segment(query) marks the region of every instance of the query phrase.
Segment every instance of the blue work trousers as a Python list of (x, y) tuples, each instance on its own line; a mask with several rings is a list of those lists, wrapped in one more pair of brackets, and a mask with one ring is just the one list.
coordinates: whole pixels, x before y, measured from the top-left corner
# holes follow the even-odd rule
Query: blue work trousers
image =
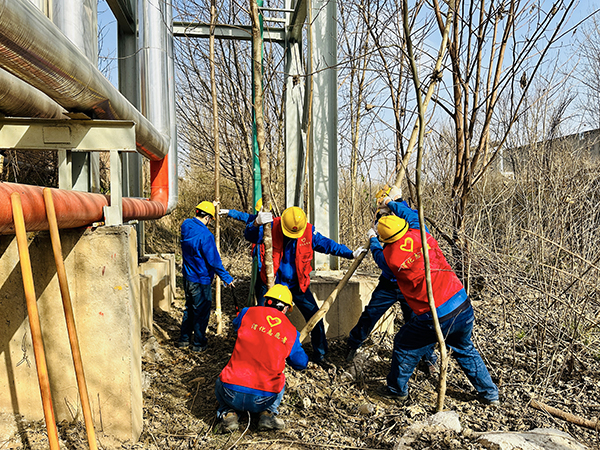
[(184, 289), (186, 301), (181, 327), (180, 342), (188, 342), (194, 346), (203, 347), (207, 345), (206, 331), (209, 321), (212, 302), (212, 292), (210, 283), (207, 285), (188, 281), (184, 278)]
[(405, 323), (409, 322), (414, 314), (406, 302), (396, 283), (388, 281), (380, 280), (372, 294), (369, 302), (362, 313), (356, 325), (349, 333), (348, 344), (350, 348), (358, 349), (368, 337), (379, 320), (393, 304), (399, 301)]
[[(307, 323), (319, 309), (312, 293), (309, 288), (303, 293), (298, 286), (290, 289), (293, 299), (294, 307), (297, 307), (303, 316)], [(313, 349), (313, 360), (318, 361), (322, 359), (328, 351), (328, 347), (323, 320), (320, 320), (311, 332), (311, 342)], [(261, 293), (258, 299), (258, 306), (264, 306), (264, 295), (267, 291), (266, 285), (261, 282)]]
[[(452, 349), (452, 355), (477, 391), (482, 399), (489, 401), (498, 400), (498, 388), (493, 382), (489, 373), (479, 353), (476, 349), (471, 339), (474, 317), (472, 306), (470, 305), (457, 315), (440, 323), (441, 328), (447, 345)], [(422, 320), (415, 316), (412, 320), (401, 327), (394, 340), (394, 346), (390, 371), (387, 377), (387, 383), (390, 390), (395, 393), (403, 396), (408, 395), (408, 382), (418, 362), (424, 354), (432, 350), (437, 340), (433, 322), (429, 320)]]
[[(369, 302), (362, 313), (355, 327), (349, 332), (348, 345), (352, 349), (356, 349), (360, 347), (368, 337), (379, 320), (393, 304), (399, 301), (405, 325), (416, 316), (406, 301), (396, 283), (385, 279), (381, 279), (372, 294)], [(423, 355), (423, 360), (433, 366), (437, 360), (433, 347)]]
[(285, 387), (277, 394), (269, 396), (260, 395), (256, 394), (239, 392), (231, 389), (223, 385), (219, 377), (215, 384), (215, 394), (219, 405), (216, 416), (220, 419), (231, 410), (235, 410), (238, 413), (247, 411), (251, 413), (259, 413), (263, 411), (269, 411), (278, 415), (278, 408), (281, 403), (284, 393)]

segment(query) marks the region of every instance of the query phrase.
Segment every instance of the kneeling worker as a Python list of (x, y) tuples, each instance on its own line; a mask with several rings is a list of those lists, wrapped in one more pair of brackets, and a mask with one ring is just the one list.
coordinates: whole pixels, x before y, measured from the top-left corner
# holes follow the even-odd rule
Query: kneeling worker
[(216, 381), (215, 394), (219, 404), (217, 415), (223, 422), (224, 429), (231, 432), (238, 429), (238, 412), (247, 411), (251, 413), (260, 413), (258, 429), (283, 429), (285, 425), (284, 421), (275, 416), (283, 397), (285, 382), (284, 370), (286, 361), (293, 368), (299, 371), (307, 367), (308, 357), (304, 351), (299, 340), (300, 334), (285, 315), (292, 307), (292, 294), (286, 286), (278, 284), (270, 288), (265, 295), (265, 306), (259, 306), (243, 309), (232, 322), (238, 334), (231, 358)]

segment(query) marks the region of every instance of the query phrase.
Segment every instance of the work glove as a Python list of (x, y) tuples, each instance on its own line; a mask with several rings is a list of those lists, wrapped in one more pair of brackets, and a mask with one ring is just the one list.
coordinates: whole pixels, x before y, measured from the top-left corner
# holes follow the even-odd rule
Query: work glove
[(353, 258), (355, 259), (359, 257), (362, 253), (366, 253), (367, 251), (368, 250), (363, 247), (362, 246), (353, 251)]
[(273, 222), (273, 216), (271, 212), (262, 212), (262, 211), (257, 214), (255, 221), (255, 224), (260, 225), (264, 225), (264, 224)]
[(229, 213), (229, 209), (220, 209), (219, 212), (220, 217), (222, 215), (227, 215)]
[(374, 237), (377, 237), (377, 233), (375, 229), (374, 228), (370, 228), (367, 233), (367, 237), (369, 240)]
[(401, 189), (395, 186), (392, 186), (389, 191), (387, 195), (388, 196), (393, 200), (401, 199), (402, 193)]
[(393, 200), (392, 199), (392, 198), (388, 196), (383, 196), (377, 199), (377, 205), (380, 209), (381, 208), (388, 205), (386, 204), (388, 203)]

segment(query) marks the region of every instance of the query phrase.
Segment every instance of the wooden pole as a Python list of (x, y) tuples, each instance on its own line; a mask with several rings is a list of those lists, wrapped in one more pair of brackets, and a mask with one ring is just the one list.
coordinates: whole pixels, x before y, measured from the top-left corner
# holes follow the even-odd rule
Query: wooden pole
[[(350, 267), (338, 284), (317, 312), (311, 317), (302, 330), (300, 334), (300, 343), (304, 340), (317, 324), (326, 314), (337, 297), (339, 293), (345, 286), (360, 264), (368, 252), (366, 251), (362, 253), (355, 259)], [(370, 240), (367, 240), (366, 244), (362, 247), (368, 249), (370, 245)]]
[[(252, 58), (254, 98), (254, 110), (256, 121), (256, 129), (257, 143), (261, 175), (262, 197), (263, 202), (262, 211), (269, 211), (269, 207), (272, 203), (269, 186), (270, 180), (268, 161), (265, 148), (265, 133), (263, 107), (264, 102), (263, 89), (262, 56), (263, 39), (261, 33), (261, 18), (257, 0), (250, 0), (250, 7), (252, 26)], [(272, 246), (272, 234), (271, 223), (263, 225), (263, 243), (265, 250), (264, 261), (267, 283), (267, 288), (271, 288), (274, 284), (274, 280)]]
[(578, 425), (598, 431), (600, 431), (600, 421), (597, 419), (593, 420), (585, 419), (581, 417), (563, 411), (532, 399), (530, 405), (534, 408), (548, 413), (554, 416), (565, 420)]
[(53, 200), (52, 193), (50, 188), (44, 188), (43, 193), (50, 234), (61, 294), (67, 329), (75, 371), (86, 429), (89, 448), (93, 450), (97, 450), (97, 446), (93, 421), (83, 366), (73, 310), (62, 253), (62, 249)]
[[(211, 0), (211, 20), (209, 42), (210, 76), (211, 86), (213, 121), (213, 134), (215, 158), (215, 174), (214, 178), (215, 188), (215, 200), (217, 204), (217, 210), (215, 216), (215, 239), (217, 250), (220, 254), (220, 220), (218, 208), (220, 208), (220, 158), (219, 135), (218, 108), (215, 69), (215, 38), (214, 33), (217, 17), (216, 4), (216, 0)], [(215, 313), (217, 321), (216, 335), (222, 334), (223, 323), (222, 316), (221, 293), (222, 295), (221, 282), (217, 280), (215, 291)]]
[(33, 279), (21, 199), (19, 192), (12, 192), (11, 197), (11, 202), (19, 255), (27, 309), (32, 338), (33, 347), (45, 421), (51, 450), (59, 450), (58, 434), (52, 402), (48, 372), (43, 343)]

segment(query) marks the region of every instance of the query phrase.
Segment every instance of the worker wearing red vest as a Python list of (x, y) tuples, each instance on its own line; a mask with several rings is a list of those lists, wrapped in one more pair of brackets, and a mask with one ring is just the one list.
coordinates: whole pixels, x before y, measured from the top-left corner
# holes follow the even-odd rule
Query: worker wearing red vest
[[(381, 394), (404, 401), (408, 398), (408, 381), (422, 356), (432, 350), (437, 340), (430, 309), (428, 304), (420, 227), (417, 211), (413, 210), (404, 202), (385, 197), (377, 201), (380, 206), (389, 208), (393, 214), (380, 218), (377, 227), (380, 240), (384, 243), (383, 253), (388, 266), (396, 278), (398, 286), (415, 315), (409, 322), (404, 324), (395, 337), (391, 368), (387, 378), (387, 385)], [(473, 309), (462, 284), (446, 260), (436, 240), (425, 229), (430, 265), (432, 291), (437, 313), (446, 344), (453, 350), (452, 355), (477, 391), (482, 402), (495, 405), (499, 403), (498, 390), (471, 339), (474, 317)]]
[[(303, 315), (307, 322), (319, 309), (309, 287), (310, 283), (311, 262), (315, 251), (326, 254), (330, 254), (350, 259), (355, 258), (366, 250), (361, 247), (353, 252), (346, 246), (323, 236), (315, 230), (313, 225), (307, 222), (306, 214), (300, 207), (291, 207), (284, 210), (280, 218), (273, 218), (270, 212), (260, 212), (254, 222), (246, 227), (245, 236), (248, 241), (260, 244), (261, 261), (264, 261), (264, 249), (262, 228), (263, 224), (272, 222), (273, 256), (273, 269), (275, 277), (275, 282), (288, 286), (292, 293), (294, 303)], [(313, 348), (312, 360), (326, 369), (331, 365), (325, 357), (328, 349), (323, 322), (319, 321), (311, 333), (311, 341)], [(266, 292), (266, 272), (263, 264), (260, 271), (260, 276), (262, 283), (262, 293)], [(263, 298), (259, 298), (259, 305), (263, 304)]]
[(299, 341), (299, 333), (284, 314), (292, 308), (292, 294), (286, 286), (275, 284), (265, 295), (266, 305), (243, 309), (233, 322), (237, 335), (235, 346), (229, 361), (216, 381), (215, 392), (219, 405), (217, 415), (223, 422), (223, 426), (226, 431), (234, 431), (238, 429), (238, 412), (245, 411), (252, 413), (260, 413), (258, 429), (284, 429), (284, 421), (276, 417), (284, 393), (285, 379), (283, 372), (286, 360), (293, 369), (301, 370), (307, 367), (308, 358)]

